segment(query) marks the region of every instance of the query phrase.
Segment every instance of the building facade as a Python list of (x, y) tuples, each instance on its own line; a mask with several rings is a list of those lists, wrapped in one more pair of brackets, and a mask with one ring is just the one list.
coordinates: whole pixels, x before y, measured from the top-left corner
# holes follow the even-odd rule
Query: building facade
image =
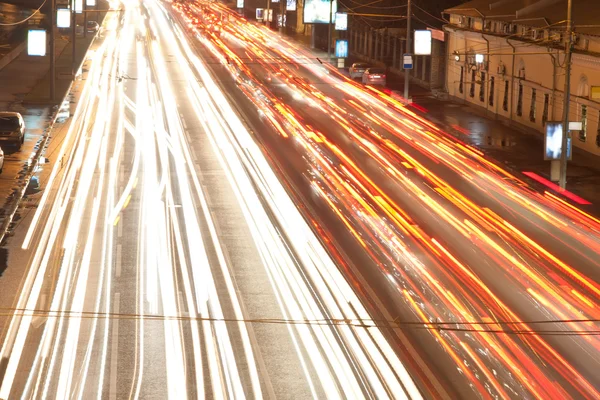
[[(450, 96), (481, 107), (496, 116), (543, 132), (548, 121), (561, 121), (563, 117), (565, 70), (567, 0), (476, 0), (444, 11), (449, 17), (449, 24), (444, 27), (448, 35), (447, 54), (446, 88)], [(597, 17), (600, 13), (600, 1), (573, 0), (574, 42), (571, 69), (571, 95), (569, 121), (582, 122), (582, 130), (572, 132), (573, 144), (593, 154), (600, 155), (600, 30)]]

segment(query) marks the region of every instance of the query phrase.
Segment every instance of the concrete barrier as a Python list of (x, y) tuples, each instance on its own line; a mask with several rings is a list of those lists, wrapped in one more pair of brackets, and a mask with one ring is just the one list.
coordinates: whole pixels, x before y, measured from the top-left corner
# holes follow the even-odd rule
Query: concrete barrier
[(27, 43), (26, 41), (25, 41), (21, 43), (0, 59), (0, 70), (1, 70), (11, 62), (18, 57), (23, 50), (25, 50)]

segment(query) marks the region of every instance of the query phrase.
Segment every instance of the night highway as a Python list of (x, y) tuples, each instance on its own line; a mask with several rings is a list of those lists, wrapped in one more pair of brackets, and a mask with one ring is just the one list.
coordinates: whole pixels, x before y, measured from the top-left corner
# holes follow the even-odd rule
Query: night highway
[(421, 398), (444, 399), (481, 398), (600, 399), (600, 283), (600, 219), (576, 207), (571, 200), (531, 186), (522, 175), (510, 171), (380, 90), (351, 80), (303, 47), (215, 2), (126, 1), (104, 21), (102, 36), (88, 55), (91, 65), (44, 190), (22, 229), (21, 249), (30, 255), (28, 268), (0, 334), (0, 398), (154, 399), (213, 398)]
[[(242, 108), (256, 127), (256, 137), (290, 186), (333, 255), (337, 253), (349, 279), (377, 311), (392, 317), (401, 329), (394, 332), (414, 375), (430, 396), (451, 398), (479, 396), (557, 398), (598, 397), (597, 325), (599, 221), (549, 192), (538, 193), (521, 179), (484, 157), (480, 151), (462, 143), (376, 89), (356, 84), (315, 58), (309, 51), (221, 7), (175, 5), (188, 38), (196, 37), (198, 51), (230, 94), (231, 102)], [(252, 117), (253, 107), (259, 110), (259, 117)], [(418, 326), (416, 321), (433, 323)]]
[(45, 187), (28, 222), (21, 248), (31, 252), (29, 270), (23, 279), (11, 317), (3, 326), (0, 398), (145, 398), (365, 398), (420, 397), (419, 391), (380, 329), (369, 323), (370, 315), (291, 201), (249, 133), (199, 59), (191, 51), (159, 2), (124, 3), (125, 11), (106, 18), (102, 36), (88, 56), (92, 59), (80, 96)]

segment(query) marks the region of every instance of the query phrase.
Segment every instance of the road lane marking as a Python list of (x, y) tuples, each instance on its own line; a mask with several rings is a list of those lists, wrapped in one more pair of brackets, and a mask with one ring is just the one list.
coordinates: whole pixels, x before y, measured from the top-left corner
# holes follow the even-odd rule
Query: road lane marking
[(118, 279), (121, 275), (121, 267), (122, 251), (122, 247), (119, 243), (116, 248), (115, 265), (115, 275)]
[(123, 237), (122, 236), (123, 228), (123, 224), (119, 224), (117, 228), (117, 233), (119, 238)]
[[(118, 346), (118, 339), (119, 319), (115, 318), (111, 320), (112, 324), (111, 347), (111, 363), (110, 367), (109, 390), (109, 400), (117, 400), (117, 368)], [(113, 313), (117, 315), (120, 311), (120, 293), (116, 292), (114, 296), (114, 300)]]

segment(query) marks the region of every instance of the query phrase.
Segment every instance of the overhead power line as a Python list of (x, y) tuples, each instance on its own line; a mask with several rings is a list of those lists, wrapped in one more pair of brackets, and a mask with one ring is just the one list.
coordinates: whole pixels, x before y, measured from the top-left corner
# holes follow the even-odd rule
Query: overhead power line
[[(296, 325), (333, 326), (348, 326), (362, 328), (405, 329), (447, 331), (521, 335), (585, 336), (594, 335), (600, 335), (600, 328), (585, 330), (561, 329), (520, 329), (524, 325), (532, 326), (536, 325), (571, 324), (578, 323), (583, 324), (600, 323), (600, 319), (579, 319), (522, 321), (469, 321), (465, 322), (455, 321), (439, 321), (435, 322), (388, 320), (364, 319), (353, 318), (341, 319), (299, 319), (263, 318), (246, 319), (228, 318), (197, 317), (173, 315), (122, 313), (82, 312), (51, 310), (4, 308), (0, 308), (0, 316), (29, 316), (47, 318), (112, 319), (134, 320), (143, 319), (147, 321), (205, 321), (212, 322)], [(489, 329), (479, 327), (490, 327)]]

